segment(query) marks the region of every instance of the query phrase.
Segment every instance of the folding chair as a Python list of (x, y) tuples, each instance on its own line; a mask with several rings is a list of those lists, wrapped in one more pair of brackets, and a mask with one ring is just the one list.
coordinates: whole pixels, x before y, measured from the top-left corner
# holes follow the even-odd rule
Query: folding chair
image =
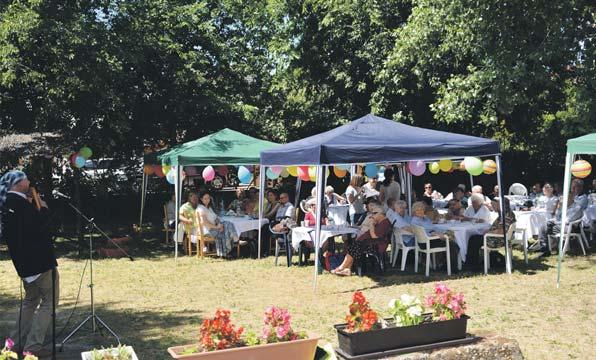
[(526, 187), (523, 184), (519, 183), (513, 183), (509, 188), (508, 192), (510, 196), (511, 195), (515, 195), (526, 196), (528, 195), (528, 191)]
[[(415, 251), (415, 272), (418, 272), (418, 253), (421, 252), (426, 254), (426, 267), (425, 276), (429, 276), (430, 271), (431, 253), (433, 256), (433, 271), (436, 266), (436, 253), (444, 252), (446, 253), (447, 271), (447, 275), (451, 276), (451, 267), (450, 250), (448, 242), (448, 237), (444, 240), (437, 236), (428, 236), (424, 228), (417, 225), (411, 225), (416, 239), (416, 243), (417, 247)], [(438, 241), (445, 241), (445, 246), (439, 247), (431, 247), (431, 241)], [(424, 244), (424, 248), (420, 246)]]
[[(491, 237), (496, 238), (504, 238), (503, 234), (492, 233), (488, 233), (484, 235), (483, 243), (484, 257), (484, 271), (485, 275), (488, 274), (488, 270), (490, 267), (490, 257), (489, 255), (490, 251), (497, 251), (502, 247), (489, 247), (487, 243), (487, 238)], [(514, 223), (510, 225), (510, 226), (507, 232), (507, 239), (512, 240), (515, 229), (516, 224)], [(508, 258), (510, 262), (510, 268), (512, 269), (511, 263), (512, 255), (511, 246), (511, 242), (509, 242), (510, 247), (505, 249), (508, 254), (508, 257), (506, 253), (506, 258)]]
[[(581, 228), (582, 224), (581, 223), (582, 219), (580, 219), (570, 222), (561, 230), (564, 230), (563, 237), (563, 256), (564, 256), (569, 246), (569, 241), (572, 239), (577, 239), (584, 255), (586, 255), (584, 244), (584, 240), (587, 243), (585, 236)], [(548, 235), (549, 244), (549, 248), (551, 243), (556, 243), (560, 236), (560, 232), (559, 234)], [(572, 228), (576, 225), (580, 227), (580, 232), (576, 233), (572, 232)]]

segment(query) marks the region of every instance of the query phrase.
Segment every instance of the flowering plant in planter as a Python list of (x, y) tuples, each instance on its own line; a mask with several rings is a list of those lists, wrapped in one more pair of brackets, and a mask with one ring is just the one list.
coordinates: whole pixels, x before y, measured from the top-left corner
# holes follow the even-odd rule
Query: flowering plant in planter
[(5, 341), (4, 349), (3, 347), (1, 351), (0, 349), (0, 360), (18, 359), (18, 357), (17, 353), (12, 351), (13, 345), (14, 347), (14, 342), (11, 338), (7, 338)]
[(224, 349), (243, 345), (241, 338), (243, 331), (243, 327), (235, 328), (230, 319), (230, 310), (217, 309), (214, 319), (205, 319), (200, 330), (200, 343), (204, 351), (211, 351)]
[(464, 315), (467, 308), (463, 293), (455, 293), (444, 284), (442, 283), (436, 283), (434, 294), (430, 295), (425, 298), (425, 303), (426, 307), (432, 310), (432, 314), (433, 320), (445, 321), (446, 320), (459, 319)]
[(287, 309), (283, 309), (273, 306), (271, 306), (265, 310), (264, 319), (264, 324), (261, 338), (266, 343), (272, 343), (296, 340), (299, 339), (306, 338), (305, 334), (295, 333), (290, 324), (291, 316)]
[(423, 311), (423, 307), (419, 298), (403, 293), (399, 299), (391, 299), (388, 305), (390, 314), (394, 320), (396, 326), (407, 326), (420, 324), (424, 320)]
[(371, 307), (361, 291), (356, 291), (353, 295), (352, 302), (349, 307), (349, 313), (346, 317), (347, 326), (346, 329), (349, 332), (365, 332), (382, 327), (378, 320), (378, 316), (376, 312), (370, 308)]

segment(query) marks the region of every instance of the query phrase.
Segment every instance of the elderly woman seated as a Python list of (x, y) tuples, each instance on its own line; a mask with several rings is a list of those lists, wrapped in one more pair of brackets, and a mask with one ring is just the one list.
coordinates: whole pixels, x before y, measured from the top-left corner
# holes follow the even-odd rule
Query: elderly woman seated
[[(304, 225), (307, 226), (315, 226), (316, 222), (316, 200), (317, 199), (313, 198), (306, 202), (306, 206), (307, 212), (305, 215), (304, 220)], [(322, 225), (326, 224), (327, 220), (325, 216), (325, 214), (321, 214), (321, 225)]]
[(411, 222), (412, 225), (417, 225), (423, 227), (426, 231), (427, 235), (432, 236), (437, 236), (442, 239), (445, 239), (445, 234), (441, 232), (433, 231), (433, 221), (425, 215), (427, 209), (427, 205), (423, 202), (417, 202), (412, 205), (412, 212), (413, 214)]
[(483, 195), (478, 193), (473, 193), (470, 199), (470, 206), (465, 210), (463, 220), (484, 223), (490, 223), (490, 211), (488, 207), (484, 204), (485, 202)]
[[(387, 200), (387, 205), (393, 207), (387, 211), (387, 217), (393, 225), (394, 228), (411, 233), (412, 231), (410, 224), (412, 219), (409, 215), (406, 214), (407, 204), (404, 200), (395, 200), (391, 198)], [(413, 235), (406, 234), (401, 236), (405, 246), (412, 246), (416, 243)]]
[[(375, 250), (382, 253), (386, 250), (389, 242), (389, 235), (391, 231), (391, 224), (385, 215), (384, 207), (376, 203), (369, 204), (370, 215), (366, 218), (370, 219), (364, 223), (361, 229), (360, 235), (351, 244), (347, 246), (347, 253), (343, 263), (331, 272), (335, 274), (345, 276), (351, 275), (351, 268), (355, 261), (360, 260), (368, 250)], [(367, 228), (365, 224), (370, 224)]]
[(446, 215), (446, 219), (449, 220), (457, 220), (461, 221), (464, 218), (463, 213), (462, 205), (460, 200), (456, 199), (453, 199), (448, 202), (448, 210)]

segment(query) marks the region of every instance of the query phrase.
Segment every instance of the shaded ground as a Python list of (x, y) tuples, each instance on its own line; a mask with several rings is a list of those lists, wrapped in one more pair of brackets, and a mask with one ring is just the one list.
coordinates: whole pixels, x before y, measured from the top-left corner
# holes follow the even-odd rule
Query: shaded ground
[[(465, 293), (469, 308), (471, 330), (493, 332), (518, 340), (526, 358), (533, 359), (591, 358), (596, 348), (592, 340), (596, 318), (596, 270), (593, 256), (586, 257), (573, 255), (566, 258), (561, 289), (555, 289), (556, 271), (556, 257), (545, 260), (532, 256), (529, 266), (524, 265), (521, 253), (516, 252), (515, 272), (511, 277), (498, 271), (487, 276), (464, 272), (448, 278), (444, 272), (433, 272), (429, 278), (413, 273), (411, 264), (405, 273), (393, 270), (383, 277), (360, 277), (341, 278), (326, 274), (319, 277), (317, 294), (313, 293), (314, 267), (274, 267), (272, 257), (260, 260), (246, 259), (231, 261), (182, 257), (176, 264), (168, 249), (161, 245), (162, 237), (156, 234), (148, 240), (137, 240), (131, 246), (131, 254), (136, 257), (134, 262), (124, 259), (104, 259), (94, 262), (95, 290), (98, 315), (120, 335), (122, 342), (135, 348), (141, 359), (168, 359), (166, 347), (193, 342), (197, 338), (201, 318), (212, 315), (217, 307), (232, 309), (233, 321), (258, 332), (264, 308), (273, 304), (291, 309), (295, 329), (309, 330), (320, 334), (325, 342), (337, 343), (337, 338), (332, 325), (343, 320), (353, 291), (361, 289), (376, 309), (383, 309), (390, 298), (406, 293), (423, 296), (432, 290), (435, 281), (445, 281), (453, 288)], [(62, 242), (60, 246), (61, 302), (58, 313), (58, 330), (62, 329), (74, 304), (85, 260), (78, 257), (72, 244)], [(19, 299), (19, 283), (12, 265), (5, 252), (0, 251), (0, 336), (5, 336), (13, 326)], [(74, 338), (67, 349), (70, 354), (60, 354), (60, 359), (77, 359), (81, 350), (113, 344), (113, 339), (106, 335), (92, 334), (86, 329)], [(59, 341), (90, 313), (88, 278), (84, 278), (79, 305), (70, 322), (59, 337)]]

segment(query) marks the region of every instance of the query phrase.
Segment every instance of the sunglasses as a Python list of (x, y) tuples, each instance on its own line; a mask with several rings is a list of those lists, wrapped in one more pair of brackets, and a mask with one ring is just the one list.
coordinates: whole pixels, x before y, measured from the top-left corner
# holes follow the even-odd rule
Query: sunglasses
[(425, 189), (432, 189), (432, 186), (425, 186)]

